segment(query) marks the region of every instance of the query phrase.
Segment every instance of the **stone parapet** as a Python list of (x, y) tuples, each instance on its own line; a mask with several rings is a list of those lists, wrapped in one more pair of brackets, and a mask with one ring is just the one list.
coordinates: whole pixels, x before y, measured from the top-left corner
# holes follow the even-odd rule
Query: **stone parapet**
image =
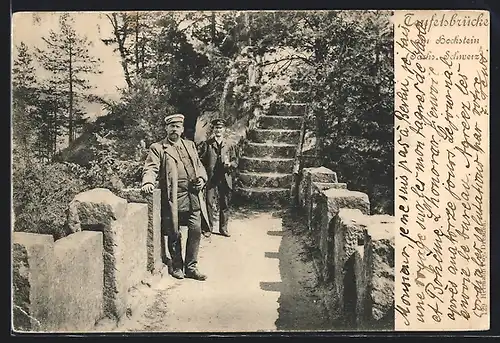
[[(54, 236), (19, 232), (13, 232), (13, 287), (14, 331), (78, 332), (91, 330), (103, 316), (119, 321), (129, 311), (132, 304), (130, 294), (132, 289), (152, 276), (148, 271), (155, 271), (155, 253), (160, 254), (160, 224), (159, 219), (160, 205), (158, 192), (149, 197), (143, 197), (131, 190), (125, 191), (127, 199), (116, 196), (107, 189), (100, 188), (77, 194), (68, 206), (68, 216), (67, 221), (68, 235), (54, 242)], [(154, 250), (153, 254), (148, 253), (149, 249)]]
[(348, 190), (346, 184), (338, 182), (336, 173), (324, 167), (318, 168), (304, 168), (299, 181), (298, 194), (299, 205), (305, 214), (309, 229), (320, 256), (319, 267), (320, 277), (326, 288), (330, 290), (332, 296), (324, 298), (328, 309), (335, 309), (335, 314), (345, 322), (347, 327), (393, 329), (394, 297), (394, 217), (387, 215), (370, 215), (370, 202), (367, 194), (356, 191)]

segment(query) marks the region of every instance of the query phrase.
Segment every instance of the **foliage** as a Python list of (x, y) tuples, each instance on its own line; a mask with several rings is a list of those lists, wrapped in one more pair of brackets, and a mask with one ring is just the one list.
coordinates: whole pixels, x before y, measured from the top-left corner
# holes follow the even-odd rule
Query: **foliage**
[(58, 32), (51, 30), (48, 37), (43, 37), (46, 47), (42, 49), (37, 48), (37, 57), (42, 66), (52, 74), (43, 88), (46, 101), (53, 105), (53, 117), (50, 128), (54, 131), (52, 135), (53, 140), (58, 140), (60, 126), (67, 126), (70, 144), (76, 137), (76, 129), (81, 123), (83, 113), (79, 107), (81, 100), (86, 98), (86, 93), (91, 87), (85, 75), (91, 73), (101, 73), (98, 68), (100, 60), (90, 55), (88, 49), (91, 43), (85, 36), (79, 36), (73, 26), (75, 20), (66, 12), (60, 16)]
[[(115, 47), (120, 57), (127, 84), (118, 101), (105, 104), (109, 114), (90, 123), (79, 123), (77, 119), (83, 116), (79, 103), (81, 99), (93, 96), (85, 75), (96, 70), (93, 57), (88, 55), (88, 40), (76, 34), (69, 16), (62, 16), (59, 30), (44, 38), (48, 46), (37, 54), (43, 65), (54, 76), (44, 84), (34, 76), (33, 59), (28, 47), (21, 44), (13, 69), (14, 193), (15, 230), (61, 234), (64, 230), (64, 209), (77, 192), (96, 187), (104, 187), (115, 190), (125, 187), (139, 187), (146, 147), (164, 137), (163, 120), (166, 114), (180, 111), (186, 115), (186, 137), (192, 138), (197, 117), (206, 112), (218, 112), (232, 123), (271, 101), (284, 100), (287, 90), (301, 91), (298, 101), (308, 101), (312, 115), (308, 120), (309, 129), (315, 129), (320, 142), (319, 151), (323, 164), (338, 172), (341, 181), (349, 183), (349, 188), (366, 192), (370, 197), (373, 212), (393, 212), (393, 83), (392, 29), (388, 12), (366, 11), (345, 12), (331, 11), (302, 12), (298, 11), (252, 12), (229, 12), (137, 13), (132, 12), (106, 14), (113, 30), (112, 36), (101, 39), (108, 45)], [(60, 162), (48, 163), (56, 150), (57, 140), (71, 123), (72, 128), (82, 125), (82, 135), (72, 142)]]
[(367, 192), (371, 199), (373, 212), (393, 213), (393, 79), (392, 26), (389, 20), (389, 13), (365, 11), (357, 14), (358, 18), (332, 13), (326, 13), (324, 18), (318, 18), (314, 21), (309, 20), (314, 46), (311, 65), (306, 65), (298, 71), (295, 77), (294, 88), (303, 90), (315, 101), (311, 102), (311, 107), (319, 122), (324, 123), (318, 126), (318, 135), (322, 142), (320, 149), (321, 156), (325, 165), (337, 171), (341, 179), (349, 183), (350, 188)]
[(34, 144), (35, 138), (35, 126), (32, 118), (36, 109), (35, 105), (37, 100), (36, 81), (33, 64), (33, 59), (27, 45), (21, 42), (18, 48), (18, 55), (13, 64), (12, 117), (13, 143), (13, 151), (14, 157), (18, 163), (23, 163), (18, 159), (26, 158)]
[(88, 188), (84, 181), (77, 177), (68, 166), (60, 163), (46, 164), (32, 160), (28, 168), (17, 168), (13, 170), (13, 199), (14, 223), (14, 231), (31, 232), (45, 234), (52, 234), (56, 240), (65, 235), (66, 208), (69, 203), (75, 195)]

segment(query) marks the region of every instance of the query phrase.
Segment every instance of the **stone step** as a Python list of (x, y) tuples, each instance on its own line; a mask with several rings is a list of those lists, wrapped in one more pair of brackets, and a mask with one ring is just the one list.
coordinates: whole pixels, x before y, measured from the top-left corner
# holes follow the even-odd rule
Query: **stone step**
[(293, 180), (293, 175), (286, 173), (270, 173), (248, 172), (240, 172), (239, 175), (239, 181), (242, 187), (253, 188), (257, 187), (261, 188), (265, 187), (270, 188), (290, 188)]
[(292, 129), (297, 130), (301, 128), (302, 120), (303, 116), (285, 116), (263, 115), (259, 119), (258, 127), (264, 129)]
[(307, 104), (305, 103), (291, 103), (283, 102), (281, 103), (276, 103), (271, 106), (269, 112), (270, 115), (289, 116), (302, 116), (306, 114)]
[(301, 103), (308, 100), (308, 92), (304, 91), (298, 91), (290, 90), (292, 91), (287, 91), (283, 93), (283, 98), (284, 102), (293, 103)]
[(256, 129), (249, 132), (248, 138), (253, 142), (262, 143), (279, 143), (298, 144), (300, 137), (300, 130), (272, 130), (260, 129)]
[(293, 168), (294, 162), (294, 158), (261, 158), (249, 157), (243, 156), (240, 160), (239, 164), (239, 168), (241, 171), (258, 172), (266, 172), (287, 173), (291, 173)]
[(289, 204), (291, 200), (290, 197), (290, 189), (286, 188), (249, 188), (239, 187), (241, 188), (236, 188), (233, 199), (234, 199), (235, 204), (240, 205), (244, 204), (251, 205), (258, 207), (280, 206), (284, 206)]
[(252, 157), (272, 157), (291, 158), (295, 157), (296, 152), (297, 148), (297, 144), (277, 143), (261, 143), (247, 142), (243, 150), (245, 156)]

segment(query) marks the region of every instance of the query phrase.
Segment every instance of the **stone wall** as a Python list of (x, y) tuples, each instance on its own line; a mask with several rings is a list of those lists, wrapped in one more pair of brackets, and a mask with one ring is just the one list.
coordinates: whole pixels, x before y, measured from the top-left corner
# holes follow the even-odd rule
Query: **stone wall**
[(51, 235), (46, 235), (16, 232), (13, 236), (13, 255), (14, 329), (25, 331), (79, 331), (89, 329), (103, 316), (103, 245), (102, 232), (79, 232), (63, 238), (55, 242)]
[(338, 182), (336, 173), (324, 167), (302, 169), (298, 190), (298, 205), (307, 219), (307, 226), (320, 254), (319, 271), (323, 286), (330, 291), (325, 297), (325, 303), (334, 317), (343, 319), (346, 326), (367, 329), (383, 329), (392, 330), (394, 325), (394, 217), (387, 215), (370, 215), (370, 205), (368, 196), (364, 193), (348, 190), (346, 184)]
[(125, 315), (130, 312), (133, 305), (130, 295), (130, 291), (149, 277), (160, 272), (162, 265), (160, 254), (159, 191), (150, 196), (141, 196), (137, 190), (124, 190), (120, 198), (106, 189), (94, 189), (76, 195), (69, 205), (67, 223), (69, 235), (54, 242), (53, 236), (17, 232), (13, 233), (13, 322), (15, 331), (38, 331), (77, 332), (92, 329), (99, 320), (106, 317), (118, 321)]

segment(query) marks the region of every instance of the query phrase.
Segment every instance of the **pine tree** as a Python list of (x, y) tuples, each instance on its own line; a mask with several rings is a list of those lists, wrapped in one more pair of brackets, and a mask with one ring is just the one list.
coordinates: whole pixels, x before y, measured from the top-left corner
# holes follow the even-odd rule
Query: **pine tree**
[(34, 132), (34, 124), (32, 115), (34, 111), (34, 107), (38, 95), (36, 87), (37, 82), (34, 69), (33, 59), (28, 47), (25, 43), (21, 42), (17, 48), (18, 54), (16, 59), (14, 60), (12, 72), (13, 77), (12, 84), (12, 130), (14, 150), (15, 155), (27, 159), (29, 154)]
[(119, 53), (126, 83), (129, 88), (133, 87), (136, 79), (140, 77), (152, 66), (154, 66), (154, 53), (153, 48), (156, 42), (155, 23), (156, 19), (154, 13), (136, 12), (124, 12), (107, 14), (105, 15), (111, 25), (112, 29), (112, 37), (100, 39), (103, 43), (109, 46), (115, 45), (115, 52)]
[(48, 82), (47, 89), (54, 89), (64, 95), (67, 112), (66, 116), (55, 122), (56, 126), (65, 121), (67, 122), (69, 144), (75, 139), (76, 128), (75, 124), (80, 120), (79, 101), (86, 96), (85, 92), (91, 88), (85, 75), (92, 73), (102, 73), (97, 69), (101, 60), (91, 56), (88, 49), (91, 45), (87, 37), (78, 35), (73, 27), (74, 23), (73, 17), (66, 13), (60, 16), (58, 32), (51, 30), (48, 37), (42, 37), (47, 47), (44, 49), (37, 49), (37, 57), (44, 68), (52, 73), (53, 77)]

